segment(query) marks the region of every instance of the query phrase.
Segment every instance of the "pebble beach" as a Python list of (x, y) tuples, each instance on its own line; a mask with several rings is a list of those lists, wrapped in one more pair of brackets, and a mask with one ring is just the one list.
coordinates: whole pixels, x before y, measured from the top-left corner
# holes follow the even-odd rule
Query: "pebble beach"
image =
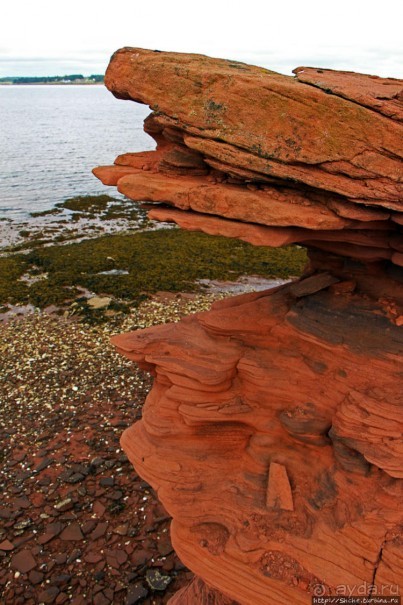
[(213, 295), (183, 297), (179, 295), (170, 299), (148, 301), (125, 319), (94, 327), (83, 326), (77, 318), (70, 319), (38, 313), (12, 319), (1, 326), (0, 364), (1, 376), (0, 438), (3, 445), (0, 461), (0, 480), (3, 490), (0, 512), (0, 601), (6, 605), (50, 603), (95, 604), (165, 603), (176, 590), (188, 581), (190, 574), (174, 554), (169, 537), (169, 517), (148, 485), (138, 477), (119, 445), (120, 434), (141, 415), (141, 408), (151, 383), (150, 377), (116, 354), (109, 344), (109, 338), (114, 333), (179, 319), (183, 314), (209, 308)]

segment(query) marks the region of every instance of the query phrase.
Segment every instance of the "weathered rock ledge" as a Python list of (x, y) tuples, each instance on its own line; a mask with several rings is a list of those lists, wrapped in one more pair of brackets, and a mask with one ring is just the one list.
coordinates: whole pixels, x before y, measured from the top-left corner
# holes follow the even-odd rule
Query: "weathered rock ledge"
[(196, 55), (157, 52), (126, 48), (114, 54), (106, 75), (106, 84), (115, 96), (148, 104), (154, 110), (145, 123), (145, 129), (157, 142), (156, 152), (128, 153), (116, 158), (114, 166), (96, 168), (94, 172), (106, 185), (117, 185), (119, 190), (133, 200), (159, 203), (150, 213), (153, 218), (175, 221), (182, 226), (239, 237), (244, 223), (248, 223), (244, 239), (259, 245), (276, 246), (296, 242), (356, 259), (371, 261), (386, 260), (397, 265), (403, 265), (402, 224), (403, 195), (402, 156), (403, 127), (402, 123), (403, 82), (335, 71), (298, 68), (294, 79), (258, 67)]
[(257, 245), (274, 246), (296, 243), (308, 247), (310, 262), (301, 280), (264, 293), (248, 294), (214, 304), (212, 311), (191, 316), (179, 322), (114, 337), (117, 349), (156, 377), (139, 422), (123, 433), (122, 445), (138, 471), (155, 489), (172, 517), (172, 540), (181, 559), (198, 575), (193, 584), (174, 596), (171, 604), (307, 605), (315, 594), (376, 594), (374, 585), (390, 595), (403, 582), (403, 439), (402, 355), (403, 347), (403, 187), (402, 183), (403, 81), (321, 69), (297, 68), (295, 79), (249, 65), (204, 57), (126, 48), (114, 54), (104, 80), (115, 96), (148, 104), (153, 111), (144, 128), (157, 141), (156, 151), (120, 155), (113, 166), (95, 168), (95, 175), (133, 200), (152, 203), (150, 217), (172, 221), (185, 228), (240, 238)]

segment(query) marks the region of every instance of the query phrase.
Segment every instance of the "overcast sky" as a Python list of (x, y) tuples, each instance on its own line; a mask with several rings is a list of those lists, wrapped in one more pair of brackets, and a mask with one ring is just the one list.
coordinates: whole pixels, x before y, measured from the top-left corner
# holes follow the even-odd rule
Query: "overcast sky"
[(203, 0), (195, 3), (189, 0), (69, 0), (62, 2), (55, 0), (11, 0), (1, 2), (0, 11), (1, 32), (0, 39), (0, 76), (84, 74), (104, 73), (111, 53), (123, 46), (135, 46), (154, 49), (200, 53), (252, 63), (289, 74), (294, 67), (304, 65), (344, 69), (395, 77), (403, 77), (403, 0), (337, 0), (330, 2), (323, 0), (249, 0), (236, 4), (226, 0)]

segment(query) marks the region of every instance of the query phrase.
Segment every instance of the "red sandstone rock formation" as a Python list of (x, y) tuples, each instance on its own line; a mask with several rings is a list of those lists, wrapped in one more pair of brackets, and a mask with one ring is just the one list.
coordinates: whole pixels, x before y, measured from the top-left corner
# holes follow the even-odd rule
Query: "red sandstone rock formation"
[(154, 111), (145, 122), (145, 130), (157, 141), (157, 151), (119, 155), (114, 166), (95, 168), (95, 175), (136, 201), (154, 202), (150, 217), (175, 222), (184, 228), (241, 238), (257, 245), (276, 246), (297, 242), (309, 248), (310, 264), (301, 280), (274, 290), (241, 296), (215, 304), (210, 312), (194, 315), (180, 322), (118, 336), (112, 339), (119, 351), (156, 376), (140, 422), (125, 432), (121, 444), (141, 475), (152, 484), (173, 518), (172, 537), (179, 556), (199, 577), (170, 601), (179, 604), (307, 605), (314, 594), (376, 594), (376, 589), (392, 595), (403, 582), (403, 440), (402, 388), (403, 312), (403, 199), (402, 144), (403, 82), (329, 70), (297, 68), (295, 78), (230, 61), (128, 48), (114, 54), (107, 72), (106, 85), (117, 97), (149, 104)]

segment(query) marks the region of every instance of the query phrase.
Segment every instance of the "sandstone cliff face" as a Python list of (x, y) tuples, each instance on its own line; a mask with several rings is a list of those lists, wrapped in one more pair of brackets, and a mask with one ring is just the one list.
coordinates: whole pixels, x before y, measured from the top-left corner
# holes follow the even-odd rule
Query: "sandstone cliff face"
[(171, 601), (176, 604), (306, 605), (314, 594), (375, 594), (374, 584), (390, 595), (403, 580), (403, 511), (403, 419), (402, 406), (403, 294), (402, 81), (301, 67), (294, 78), (239, 63), (192, 55), (123, 49), (112, 57), (105, 83), (117, 97), (147, 103), (153, 110), (144, 127), (158, 143), (155, 152), (121, 154), (114, 165), (93, 170), (105, 184), (115, 185), (132, 200), (153, 202), (150, 217), (175, 222), (183, 227), (243, 239), (257, 245), (278, 246), (296, 242), (309, 248), (310, 264), (301, 280), (273, 290), (241, 296), (215, 304), (210, 312), (194, 315), (179, 322), (114, 337), (113, 341), (119, 351), (156, 376), (144, 408), (143, 419), (123, 434), (122, 445), (140, 474), (153, 486), (173, 518), (172, 537), (179, 556), (199, 577)]

